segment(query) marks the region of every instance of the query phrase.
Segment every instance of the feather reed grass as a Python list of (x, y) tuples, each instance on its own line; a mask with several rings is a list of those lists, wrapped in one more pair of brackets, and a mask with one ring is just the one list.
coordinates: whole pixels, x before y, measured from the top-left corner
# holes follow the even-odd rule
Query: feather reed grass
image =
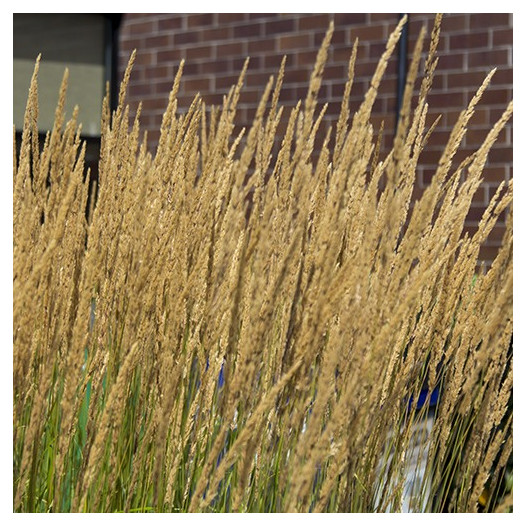
[[(319, 138), (324, 109), (316, 104), (332, 33), (330, 26), (315, 63), (307, 96), (291, 111), (282, 142), (276, 145), (276, 131), (284, 113), (278, 102), (286, 64), (270, 78), (251, 126), (234, 137), (236, 109), (248, 63), (219, 108), (207, 108), (198, 94), (186, 112), (178, 109), (177, 94), (184, 66), (180, 64), (163, 119), (157, 151), (151, 154), (140, 128), (140, 108), (130, 127), (126, 91), (135, 58), (132, 54), (120, 91), (117, 110), (110, 113), (107, 96), (104, 102), (97, 196), (87, 212), (89, 177), (84, 168), (84, 149), (76, 111), (67, 123), (64, 112), (67, 72), (59, 93), (54, 129), (38, 142), (38, 59), (30, 87), (21, 142), (15, 154), (13, 180), (14, 286), (13, 427), (15, 511), (147, 511), (370, 512), (402, 509), (404, 474), (417, 427), (430, 412), (430, 395), (421, 408), (407, 402), (425, 389), (441, 391), (435, 422), (426, 440), (423, 488), (410, 495), (413, 510), (476, 512), (482, 491), (489, 492), (487, 511), (509, 507), (512, 497), (498, 498), (498, 482), (512, 454), (512, 182), (502, 184), (472, 236), (463, 234), (463, 223), (483, 175), (488, 153), (512, 113), (512, 102), (475, 153), (453, 168), (453, 160), (492, 71), (455, 124), (431, 184), (414, 206), (410, 206), (418, 160), (436, 123), (428, 123), (426, 98), (436, 69), (440, 19), (437, 15), (420, 86), (417, 82), (426, 33), (419, 33), (392, 151), (380, 157), (381, 130), (374, 130), (369, 118), (384, 71), (399, 39), (404, 19), (390, 36), (361, 107), (351, 116), (349, 109), (358, 41), (350, 52), (348, 79), (336, 129)], [(502, 213), (507, 214), (506, 231), (499, 254), (486, 273), (476, 270), (479, 250)]]

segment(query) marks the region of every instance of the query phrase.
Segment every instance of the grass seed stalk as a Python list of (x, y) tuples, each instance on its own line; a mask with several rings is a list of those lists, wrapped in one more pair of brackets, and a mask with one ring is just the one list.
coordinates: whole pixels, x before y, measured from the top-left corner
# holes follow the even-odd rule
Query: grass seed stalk
[[(455, 123), (429, 186), (415, 203), (412, 198), (419, 158), (438, 121), (429, 123), (427, 98), (436, 68), (441, 16), (437, 16), (425, 62), (420, 61), (426, 37), (422, 29), (416, 44), (393, 146), (384, 156), (380, 147), (384, 128), (374, 129), (370, 115), (387, 65), (399, 39), (405, 19), (392, 32), (361, 106), (351, 116), (349, 102), (359, 41), (350, 50), (348, 78), (335, 131), (320, 132), (325, 110), (317, 102), (333, 29), (332, 23), (318, 53), (306, 98), (289, 111), (279, 105), (279, 96), (286, 70), (285, 61), (267, 84), (251, 126), (234, 135), (236, 110), (249, 61), (219, 107), (209, 108), (198, 95), (187, 110), (179, 110), (177, 96), (184, 64), (177, 71), (154, 154), (147, 150), (147, 135), (140, 130), (140, 107), (131, 124), (126, 95), (135, 55), (131, 58), (120, 89), (117, 110), (110, 112), (107, 94), (103, 104), (97, 188), (90, 188), (77, 112), (66, 122), (67, 72), (59, 92), (54, 126), (42, 142), (38, 129), (38, 58), (31, 83), (20, 142), (14, 141), (13, 190), (13, 456), (13, 510), (18, 512), (221, 511), (290, 512), (370, 512), (402, 509), (404, 472), (414, 439), (412, 431), (430, 411), (430, 395), (421, 408), (407, 402), (425, 390), (441, 392), (434, 422), (426, 442), (423, 486), (431, 497), (409, 495), (416, 511), (476, 511), (483, 500), (486, 511), (509, 508), (512, 493), (498, 493), (512, 454), (512, 181), (502, 184), (472, 236), (462, 228), (475, 192), (482, 182), (488, 154), (512, 114), (512, 102), (473, 155), (452, 163), (493, 70)], [(503, 213), (508, 219), (499, 255), (486, 271), (477, 267), (480, 248)], [(276, 135), (281, 121), (286, 121), (284, 137)]]

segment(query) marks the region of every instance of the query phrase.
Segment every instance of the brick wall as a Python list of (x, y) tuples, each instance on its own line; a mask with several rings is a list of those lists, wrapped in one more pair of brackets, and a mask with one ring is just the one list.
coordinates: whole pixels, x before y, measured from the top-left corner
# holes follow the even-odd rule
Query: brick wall
[[(179, 101), (180, 107), (187, 107), (198, 91), (208, 104), (221, 104), (223, 96), (237, 79), (245, 58), (250, 55), (250, 63), (236, 118), (239, 127), (249, 125), (264, 86), (270, 75), (277, 73), (283, 54), (287, 55), (286, 71), (280, 100), (289, 112), (299, 98), (305, 97), (311, 69), (330, 20), (334, 20), (335, 28), (319, 101), (328, 104), (326, 126), (335, 121), (339, 111), (352, 43), (357, 36), (360, 41), (351, 100), (351, 110), (361, 102), (389, 34), (397, 24), (398, 14), (256, 14), (137, 14), (124, 14), (120, 34), (120, 68), (124, 68), (132, 50), (137, 48), (137, 58), (129, 89), (129, 101), (133, 110), (143, 101), (142, 124), (148, 131), (152, 150), (158, 137), (161, 120), (179, 61), (185, 57), (185, 66)], [(429, 97), (429, 122), (442, 113), (442, 119), (421, 159), (418, 175), (417, 196), (428, 183), (443, 146), (460, 110), (464, 108), (491, 68), (498, 68), (491, 85), (480, 102), (458, 156), (462, 158), (476, 148), (512, 98), (512, 14), (446, 14), (443, 19), (439, 52), (440, 58), (434, 86)], [(510, 122), (490, 155), (484, 182), (477, 194), (466, 223), (466, 230), (474, 231), (486, 205), (500, 182), (512, 177), (512, 126)], [(384, 147), (392, 145), (396, 106), (397, 60), (395, 55), (388, 66), (373, 112), (372, 120), (377, 130), (383, 120), (386, 131)], [(431, 32), (434, 16), (429, 14), (411, 14), (409, 26), (409, 60), (420, 28), (424, 23)], [(500, 221), (480, 254), (482, 260), (493, 260), (505, 225)]]

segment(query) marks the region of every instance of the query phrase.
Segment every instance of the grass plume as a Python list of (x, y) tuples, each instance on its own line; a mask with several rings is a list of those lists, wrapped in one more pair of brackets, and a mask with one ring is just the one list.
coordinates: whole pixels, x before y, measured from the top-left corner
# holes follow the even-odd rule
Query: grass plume
[[(38, 59), (30, 87), (21, 142), (15, 154), (13, 180), (14, 287), (13, 426), (14, 511), (150, 511), (363, 512), (400, 510), (403, 496), (401, 479), (417, 425), (429, 412), (429, 396), (420, 410), (407, 402), (424, 390), (441, 390), (436, 419), (427, 441), (424, 486), (432, 498), (423, 499), (423, 490), (411, 496), (415, 510), (476, 512), (482, 492), (488, 493), (486, 510), (502, 510), (512, 497), (498, 498), (499, 483), (512, 452), (512, 182), (502, 184), (472, 236), (463, 233), (463, 224), (483, 175), (488, 153), (512, 113), (512, 102), (476, 152), (454, 168), (452, 164), (476, 105), (491, 80), (491, 71), (453, 128), (431, 183), (417, 202), (410, 206), (418, 160), (436, 123), (428, 124), (426, 100), (435, 70), (440, 21), (437, 17), (420, 85), (417, 81), (425, 31), (418, 38), (392, 150), (382, 157), (379, 146), (383, 129), (374, 130), (369, 118), (387, 63), (396, 47), (405, 20), (392, 32), (361, 106), (353, 116), (348, 110), (358, 43), (350, 51), (348, 78), (334, 135), (318, 136), (325, 109), (316, 105), (333, 28), (329, 28), (315, 63), (307, 96), (289, 114), (285, 135), (277, 145), (276, 133), (284, 112), (278, 101), (286, 63), (268, 83), (251, 126), (234, 137), (236, 108), (249, 62), (219, 108), (208, 108), (198, 95), (186, 111), (178, 110), (177, 95), (184, 64), (176, 74), (154, 155), (140, 129), (140, 108), (130, 127), (126, 92), (135, 56), (130, 59), (120, 91), (117, 111), (110, 113), (108, 99), (104, 99), (97, 192), (88, 214), (89, 182), (76, 110), (68, 123), (64, 113), (67, 73), (59, 94), (54, 127), (40, 143), (38, 133)], [(486, 272), (477, 271), (478, 252), (502, 213), (507, 215), (506, 231), (498, 256)], [(420, 94), (414, 108), (410, 106), (415, 89)]]

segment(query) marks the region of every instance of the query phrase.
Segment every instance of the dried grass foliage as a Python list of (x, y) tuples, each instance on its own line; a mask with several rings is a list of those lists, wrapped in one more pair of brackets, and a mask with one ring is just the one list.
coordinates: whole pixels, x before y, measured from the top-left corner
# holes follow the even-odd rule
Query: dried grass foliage
[[(440, 20), (437, 16), (421, 85), (415, 86), (425, 34), (419, 36), (393, 149), (385, 158), (379, 158), (379, 135), (369, 121), (378, 86), (401, 33), (402, 23), (393, 31), (359, 111), (350, 116), (347, 99), (352, 87), (357, 42), (350, 54), (349, 75), (333, 143), (328, 132), (317, 159), (312, 154), (324, 110), (316, 104), (332, 32), (331, 26), (318, 54), (307, 97), (294, 108), (276, 157), (271, 156), (282, 111), (278, 100), (286, 65), (268, 83), (251, 128), (233, 138), (236, 108), (248, 62), (220, 108), (208, 109), (197, 95), (187, 112), (177, 110), (177, 93), (184, 66), (179, 68), (164, 116), (157, 151), (150, 155), (140, 131), (140, 110), (130, 128), (125, 95), (134, 59), (128, 65), (120, 91), (118, 108), (111, 116), (107, 97), (104, 101), (97, 199), (86, 219), (89, 186), (76, 114), (65, 123), (66, 74), (61, 88), (54, 129), (38, 144), (37, 62), (30, 89), (20, 149), (15, 158), (13, 182), (14, 288), (14, 510), (111, 511), (127, 510), (382, 511), (400, 508), (402, 490), (388, 491), (385, 479), (396, 481), (412, 438), (410, 425), (423, 417), (414, 407), (407, 411), (407, 398), (440, 385), (441, 401), (431, 436), (427, 483), (437, 500), (427, 509), (474, 511), (492, 468), (505, 466), (512, 449), (510, 403), (512, 384), (510, 349), (512, 326), (512, 182), (502, 184), (472, 237), (462, 235), (464, 220), (482, 177), (488, 153), (512, 112), (512, 102), (476, 153), (452, 171), (452, 161), (491, 73), (457, 121), (429, 187), (411, 210), (410, 205), (418, 159), (436, 123), (428, 123), (426, 99), (435, 69)], [(474, 279), (479, 248), (505, 209), (509, 214), (502, 248), (489, 270)], [(394, 454), (389, 467), (382, 463), (386, 446)], [(411, 109), (412, 90), (419, 89), (418, 105)]]

